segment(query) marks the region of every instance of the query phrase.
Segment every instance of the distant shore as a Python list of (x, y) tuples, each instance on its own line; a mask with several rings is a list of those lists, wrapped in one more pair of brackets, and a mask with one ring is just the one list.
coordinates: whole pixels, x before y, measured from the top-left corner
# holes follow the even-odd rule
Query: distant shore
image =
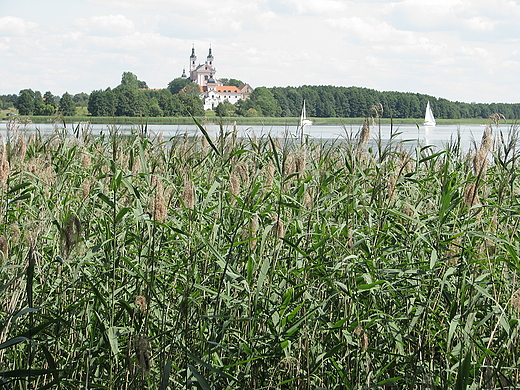
[[(143, 125), (147, 124), (152, 125), (176, 125), (193, 124), (193, 118), (189, 117), (103, 117), (81, 116), (58, 118), (54, 116), (30, 116), (22, 118), (28, 118), (33, 124), (55, 122), (59, 123), (64, 121), (68, 124), (79, 123), (106, 124), (128, 124)], [(272, 126), (294, 126), (298, 124), (300, 118), (294, 117), (225, 117), (219, 118), (214, 116), (196, 117), (201, 124), (217, 124), (221, 123), (226, 126), (235, 124), (239, 125)], [(312, 118), (314, 125), (360, 125), (364, 122), (365, 118), (335, 118)], [(490, 119), (484, 118), (467, 118), (463, 119), (437, 119), (437, 125), (476, 124), (485, 124), (490, 122)], [(396, 118), (392, 121), (395, 125), (406, 124), (416, 124), (420, 125), (423, 121), (423, 118)], [(392, 120), (390, 118), (380, 118), (381, 124), (390, 124)], [(517, 123), (518, 119), (506, 120), (505, 123)], [(6, 117), (1, 118), (5, 123), (10, 117)]]

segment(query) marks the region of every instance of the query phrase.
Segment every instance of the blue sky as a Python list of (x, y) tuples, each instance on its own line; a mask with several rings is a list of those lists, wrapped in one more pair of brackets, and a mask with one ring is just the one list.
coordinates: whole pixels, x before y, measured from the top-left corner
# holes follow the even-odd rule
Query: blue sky
[(211, 43), (218, 77), (238, 78), (254, 87), (265, 86), (329, 85), (366, 87), (384, 91), (416, 92), (465, 102), (520, 102), (520, 3), (512, 0), (400, 0), (392, 1), (370, 0), (359, 1), (329, 0), (76, 0), (0, 0), (0, 94), (17, 93), (25, 87), (56, 94), (86, 92), (118, 85), (123, 72), (131, 71), (152, 88), (163, 88), (188, 66), (188, 59), (194, 43), (199, 62), (204, 62)]

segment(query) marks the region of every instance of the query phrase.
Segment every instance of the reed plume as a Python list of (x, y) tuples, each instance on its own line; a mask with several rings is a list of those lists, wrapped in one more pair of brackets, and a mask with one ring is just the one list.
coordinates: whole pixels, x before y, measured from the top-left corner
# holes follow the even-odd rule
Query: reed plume
[(8, 242), (6, 238), (2, 235), (1, 237), (0, 235), (0, 251), (2, 254), (4, 259), (7, 259), (9, 255), (8, 244)]
[(156, 193), (154, 201), (154, 217), (156, 221), (161, 223), (165, 221), (167, 216), (167, 203), (165, 199), (162, 181), (159, 179), (157, 179), (156, 189)]
[(135, 311), (140, 314), (146, 314), (147, 310), (147, 301), (145, 297), (140, 295), (135, 298)]
[(354, 333), (355, 335), (359, 337), (361, 346), (361, 349), (363, 352), (367, 350), (368, 348), (369, 343), (369, 339), (367, 334), (365, 330), (360, 326), (359, 326), (355, 328)]
[(282, 220), (279, 216), (275, 216), (273, 219), (274, 224), (273, 226), (273, 230), (272, 230), (274, 234), (277, 238), (282, 239), (285, 237), (285, 231), (284, 224)]
[(307, 188), (305, 192), (304, 199), (304, 203), (303, 201), (304, 207), (306, 207), (307, 209), (311, 209), (313, 205), (313, 199), (312, 192), (311, 188)]
[(361, 130), (359, 134), (358, 141), (358, 151), (360, 151), (364, 150), (369, 140), (370, 136), (370, 127), (368, 119), (365, 119)]
[(185, 178), (183, 191), (181, 197), (183, 203), (187, 208), (192, 209), (195, 207), (195, 190), (193, 181), (187, 178)]
[(90, 154), (85, 152), (82, 156), (82, 167), (87, 170), (90, 169), (91, 165), (91, 158)]
[(241, 162), (243, 163), (239, 163), (235, 166), (234, 171), (237, 173), (241, 180), (243, 184), (247, 187), (249, 184), (250, 178), (249, 171), (249, 167), (247, 163)]
[(514, 291), (510, 299), (511, 304), (514, 309), (518, 312), (520, 312), (520, 289), (516, 289), (518, 290)]
[(238, 197), (240, 190), (240, 181), (238, 176), (236, 173), (232, 173), (229, 179), (229, 183), (230, 191), (232, 195), (231, 201), (232, 205), (234, 204), (236, 200), (235, 198)]
[(202, 155), (205, 156), (206, 156), (208, 151), (209, 145), (208, 141), (205, 136), (203, 136), (201, 137)]
[(289, 153), (286, 158), (284, 163), (284, 167), (283, 172), (285, 177), (291, 176), (292, 174), (296, 173), (296, 162), (294, 154), (290, 153)]
[(91, 188), (91, 181), (87, 179), (83, 181), (82, 186), (82, 193), (84, 198), (86, 198), (89, 196)]
[(3, 185), (2, 186), (6, 184), (10, 174), (10, 165), (7, 156), (6, 145), (4, 141), (2, 148), (2, 152), (0, 156), (0, 185)]
[(265, 184), (266, 187), (271, 187), (274, 181), (274, 175), (275, 169), (274, 165), (270, 162), (270, 163), (266, 165)]
[(298, 177), (303, 177), (306, 167), (307, 155), (305, 150), (303, 150), (297, 154), (295, 158), (295, 170), (298, 174)]
[(22, 161), (22, 163), (25, 158), (27, 150), (27, 144), (26, 139), (24, 134), (22, 134), (17, 137), (16, 146), (16, 156)]
[(475, 205), (479, 205), (480, 203), (479, 197), (478, 194), (478, 187), (476, 183), (470, 182), (471, 183), (467, 183), (464, 192), (464, 199), (465, 203), (469, 209)]
[(480, 146), (473, 159), (473, 168), (475, 176), (480, 177), (485, 177), (487, 171), (488, 161), (488, 153), (492, 150), (493, 146), (492, 129), (490, 126), (487, 126), (483, 134)]
[(62, 249), (65, 257), (68, 257), (71, 251), (75, 245), (79, 242), (81, 235), (82, 230), (82, 226), (81, 222), (77, 216), (71, 213), (67, 218), (62, 229)]
[(388, 196), (390, 200), (393, 200), (395, 197), (395, 190), (397, 179), (395, 174), (393, 173), (391, 173), (388, 179), (387, 188), (388, 192)]

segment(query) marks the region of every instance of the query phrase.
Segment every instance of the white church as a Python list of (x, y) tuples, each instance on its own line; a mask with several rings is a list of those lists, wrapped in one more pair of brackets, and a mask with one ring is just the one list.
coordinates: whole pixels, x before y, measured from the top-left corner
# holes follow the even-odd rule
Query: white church
[(204, 64), (197, 64), (197, 57), (195, 54), (195, 49), (193, 46), (190, 58), (190, 73), (189, 78), (184, 70), (182, 77), (196, 83), (200, 86), (200, 96), (204, 103), (204, 109), (209, 110), (214, 109), (219, 103), (227, 101), (233, 104), (242, 99), (247, 99), (252, 91), (252, 88), (247, 84), (243, 84), (239, 87), (231, 86), (224, 86), (220, 81), (215, 78), (216, 69), (214, 65), (214, 59), (211, 47), (209, 49), (209, 53)]

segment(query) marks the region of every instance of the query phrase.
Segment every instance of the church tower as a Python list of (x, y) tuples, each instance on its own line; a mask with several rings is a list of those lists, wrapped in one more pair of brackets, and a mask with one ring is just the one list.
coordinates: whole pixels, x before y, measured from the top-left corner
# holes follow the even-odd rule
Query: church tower
[(194, 71), (195, 70), (197, 66), (196, 64), (197, 58), (195, 54), (195, 49), (193, 45), (192, 49), (192, 53), (190, 57), (190, 71)]
[(208, 65), (212, 67), (213, 67), (213, 62), (214, 58), (212, 54), (212, 49), (210, 45), (209, 52), (209, 53), (207, 57), (206, 64), (207, 65)]

